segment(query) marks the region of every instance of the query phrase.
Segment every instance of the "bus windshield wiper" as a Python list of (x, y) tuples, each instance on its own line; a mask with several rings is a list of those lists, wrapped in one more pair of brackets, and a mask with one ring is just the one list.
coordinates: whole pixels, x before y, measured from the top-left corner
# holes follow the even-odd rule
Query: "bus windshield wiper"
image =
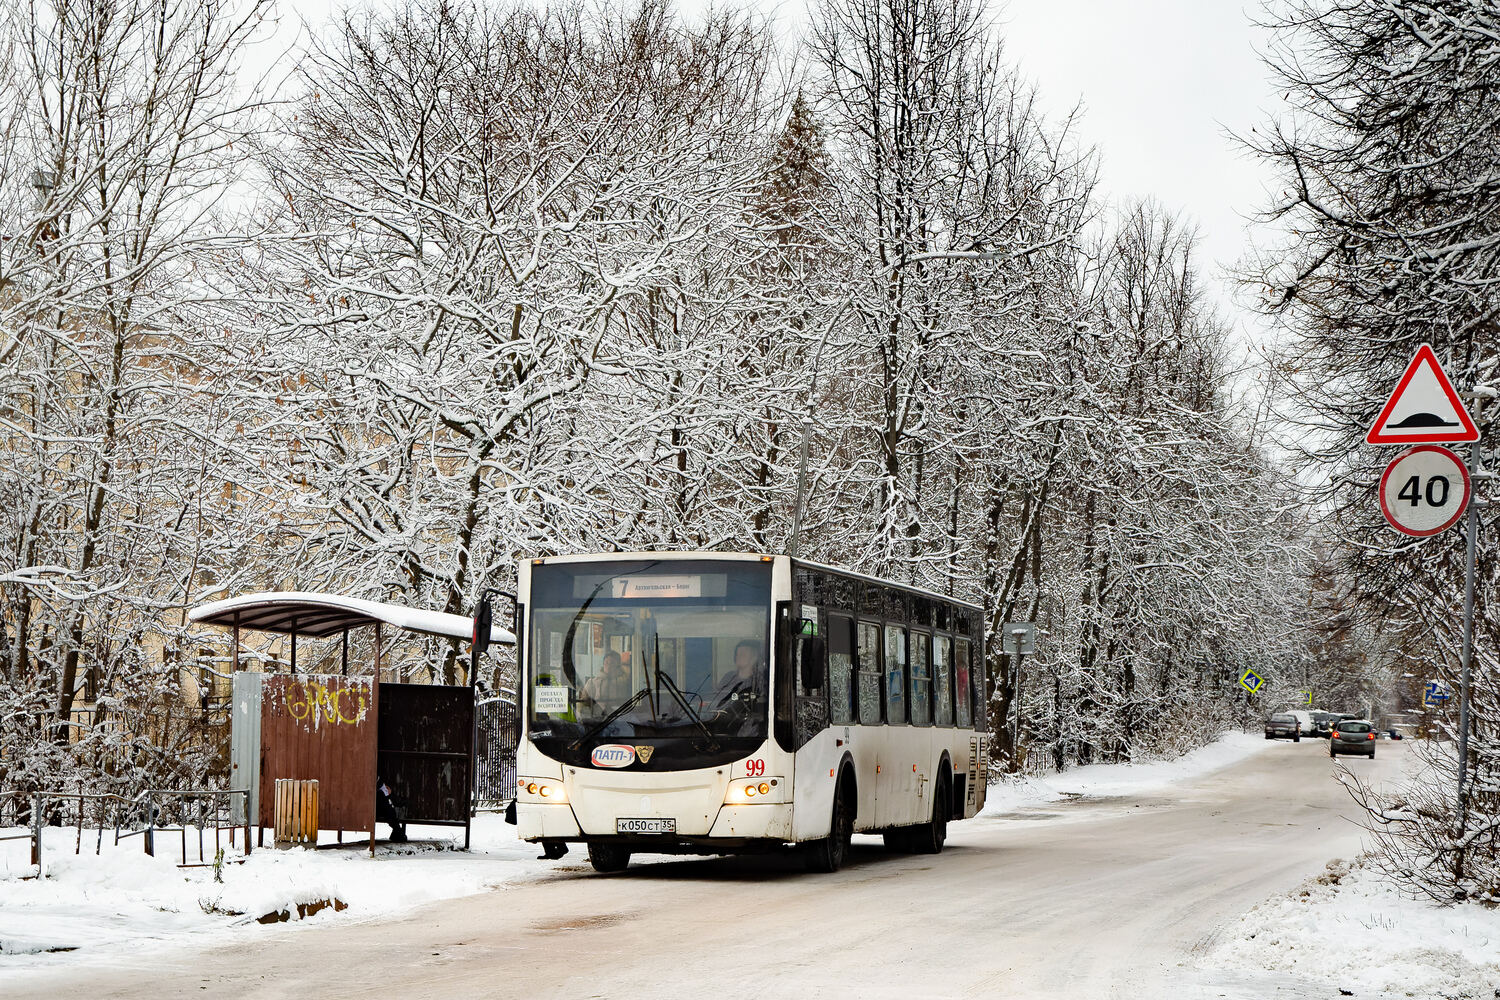
[(630, 698), (581, 735), (569, 745), (569, 749), (579, 749), (583, 742), (595, 735), (650, 695), (650, 689), (648, 685), (638, 691)]
[(668, 690), (690, 719), (705, 736), (709, 750), (717, 752), (720, 748), (720, 744), (691, 705), (677, 684), (669, 674), (664, 674), (660, 669), (659, 646), (659, 638), (654, 636), (654, 666), (659, 685), (664, 681)]

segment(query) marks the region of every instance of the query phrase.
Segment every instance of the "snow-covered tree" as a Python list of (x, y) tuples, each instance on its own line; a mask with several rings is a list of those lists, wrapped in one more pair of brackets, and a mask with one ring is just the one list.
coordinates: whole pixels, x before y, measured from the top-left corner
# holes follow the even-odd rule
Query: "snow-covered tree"
[[(1500, 190), (1494, 181), (1500, 159), (1499, 9), (1491, 2), (1393, 2), (1380, 5), (1344, 5), (1302, 0), (1289, 5), (1269, 24), (1288, 114), (1250, 135), (1250, 144), (1280, 172), (1278, 193), (1265, 212), (1282, 238), (1253, 277), (1288, 334), (1276, 366), (1311, 502), (1327, 512), (1325, 535), (1341, 554), (1341, 585), (1366, 629), (1388, 637), (1402, 653), (1404, 672), (1458, 678), (1465, 540), (1460, 530), (1420, 540), (1398, 536), (1384, 526), (1375, 495), (1382, 455), (1362, 443), (1363, 434), (1420, 343), (1431, 343), (1461, 391), (1495, 383), (1500, 354), (1495, 322), (1500, 306)], [(1492, 546), (1479, 546), (1469, 803), (1429, 818), (1444, 828), (1440, 836), (1424, 832), (1424, 843), (1442, 845), (1413, 868), (1414, 854), (1403, 855), (1404, 874), (1440, 896), (1496, 894), (1500, 879), (1500, 706), (1495, 683), (1500, 622), (1491, 599), (1497, 567)], [(1492, 537), (1496, 517), (1488, 508), (1479, 515), (1481, 537)], [(1494, 414), (1481, 416), (1481, 433), (1492, 436)]]
[[(221, 492), (215, 450), (228, 414), (206, 379), (205, 360), (221, 342), (212, 272), (228, 241), (221, 209), (231, 188), (250, 95), (235, 79), (236, 49), (257, 34), (267, 9), (260, 2), (70, 2), (6, 4), (1, 32), (8, 57), (0, 85), (0, 226), (0, 566), (61, 568), (57, 578), (0, 583), (0, 710), (23, 750), (9, 756), (7, 781), (48, 782), (75, 765), (108, 771), (127, 784), (143, 773), (171, 774), (181, 728), (164, 722), (150, 740), (146, 733), (179, 698), (177, 641), (184, 611), (210, 576), (231, 584), (238, 552), (213, 508)], [(79, 698), (92, 702), (88, 726), (75, 730), (72, 709)]]

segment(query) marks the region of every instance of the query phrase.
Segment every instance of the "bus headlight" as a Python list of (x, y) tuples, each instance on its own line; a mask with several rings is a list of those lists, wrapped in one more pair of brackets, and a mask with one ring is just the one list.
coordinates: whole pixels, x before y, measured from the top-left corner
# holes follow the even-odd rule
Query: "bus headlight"
[(567, 797), (562, 783), (555, 779), (520, 777), (517, 782), (517, 798), (523, 802), (567, 803)]
[(751, 802), (784, 802), (785, 786), (779, 778), (738, 779), (731, 782), (725, 796), (726, 804), (745, 804)]

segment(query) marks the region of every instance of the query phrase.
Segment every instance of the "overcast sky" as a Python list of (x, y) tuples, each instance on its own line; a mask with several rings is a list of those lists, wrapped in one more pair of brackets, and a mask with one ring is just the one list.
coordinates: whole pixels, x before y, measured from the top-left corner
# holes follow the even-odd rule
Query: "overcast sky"
[[(1148, 196), (1192, 218), (1201, 229), (1203, 255), (1220, 266), (1232, 266), (1247, 249), (1246, 217), (1265, 203), (1266, 168), (1246, 155), (1226, 133), (1244, 133), (1272, 112), (1279, 100), (1257, 55), (1264, 35), (1250, 24), (1260, 6), (1227, 0), (1011, 0), (999, 14), (1010, 59), (1038, 83), (1045, 107), (1057, 118), (1080, 100), (1086, 112), (1079, 129), (1084, 139), (1100, 148), (1104, 192), (1118, 200)], [(1220, 299), (1228, 304), (1228, 285), (1220, 286)]]
[[(1011, 62), (1038, 85), (1044, 109), (1056, 121), (1081, 102), (1084, 113), (1078, 129), (1082, 139), (1100, 150), (1103, 193), (1117, 203), (1148, 196), (1191, 219), (1200, 229), (1202, 259), (1219, 302), (1230, 311), (1234, 289), (1222, 270), (1239, 262), (1248, 247), (1247, 217), (1264, 204), (1266, 169), (1241, 149), (1228, 132), (1243, 133), (1273, 112), (1280, 100), (1256, 51), (1264, 47), (1264, 33), (1250, 22), (1261, 13), (1260, 0), (993, 0), (994, 17)], [(788, 34), (800, 33), (807, 21), (807, 0), (761, 0)], [(679, 0), (685, 12), (704, 8), (711, 0)], [(1242, 327), (1259, 327), (1253, 316), (1236, 315)]]

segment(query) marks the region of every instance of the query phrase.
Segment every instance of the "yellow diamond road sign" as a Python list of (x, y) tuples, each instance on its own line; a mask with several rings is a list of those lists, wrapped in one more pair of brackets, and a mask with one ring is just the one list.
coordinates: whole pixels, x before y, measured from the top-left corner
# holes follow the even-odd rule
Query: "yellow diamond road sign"
[(1239, 684), (1251, 693), (1257, 693), (1264, 684), (1264, 678), (1259, 675), (1250, 669), (1246, 669), (1239, 678)]

